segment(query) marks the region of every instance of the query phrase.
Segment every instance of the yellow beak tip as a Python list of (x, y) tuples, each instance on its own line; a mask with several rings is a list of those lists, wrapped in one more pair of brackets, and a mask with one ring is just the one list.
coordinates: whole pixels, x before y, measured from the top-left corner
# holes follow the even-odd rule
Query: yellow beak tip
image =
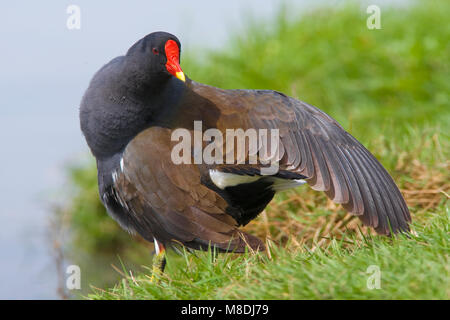
[(180, 80), (184, 82), (185, 82), (185, 76), (183, 72), (176, 72), (176, 77)]

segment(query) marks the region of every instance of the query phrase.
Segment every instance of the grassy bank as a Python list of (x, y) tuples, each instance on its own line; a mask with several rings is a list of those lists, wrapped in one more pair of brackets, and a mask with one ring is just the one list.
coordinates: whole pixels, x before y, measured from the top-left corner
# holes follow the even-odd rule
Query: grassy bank
[[(371, 150), (393, 176), (403, 193), (412, 213), (414, 235), (390, 239), (377, 236), (321, 194), (305, 187), (281, 193), (257, 219), (244, 229), (270, 242), (270, 254), (220, 255), (212, 260), (211, 253), (170, 255), (166, 273), (159, 285), (149, 282), (150, 269), (145, 268), (129, 273), (129, 264), (151, 264), (146, 245), (133, 240), (108, 217), (98, 199), (95, 168), (92, 163), (71, 169), (74, 188), (74, 200), (61, 211), (68, 219), (72, 237), (69, 246), (92, 256), (113, 252), (120, 255), (126, 266), (117, 284), (111, 289), (94, 289), (87, 297), (94, 299), (295, 299), (300, 298), (355, 299), (360, 298), (449, 299), (448, 227), (449, 223), (448, 196), (450, 192), (449, 178), (450, 68), (450, 27), (446, 21), (450, 15), (450, 4), (445, 1), (429, 1), (407, 8), (391, 9), (382, 7), (382, 30), (367, 30), (365, 10), (352, 6), (318, 9), (299, 17), (289, 16), (283, 11), (272, 21), (261, 21), (249, 26), (245, 32), (232, 36), (224, 49), (195, 56), (193, 50), (182, 53), (182, 68), (189, 77), (197, 81), (225, 88), (253, 88), (278, 90), (317, 106), (335, 118), (350, 132)], [(372, 265), (377, 266), (381, 273), (380, 289), (367, 289), (367, 268)]]
[[(417, 234), (411, 238), (401, 237), (393, 239), (367, 237), (363, 242), (354, 237), (331, 241), (328, 245), (319, 247), (315, 250), (305, 246), (291, 250), (270, 245), (270, 254), (220, 255), (213, 261), (211, 252), (191, 254), (186, 253), (181, 257), (171, 257), (167, 272), (158, 286), (150, 281), (149, 273), (136, 276), (132, 274), (124, 275), (123, 281), (112, 289), (98, 290), (88, 297), (92, 299), (422, 299), (448, 299), (449, 290), (448, 265), (448, 242), (449, 222), (448, 213), (439, 210), (428, 218), (427, 224), (415, 227)], [(374, 266), (379, 269), (380, 275), (379, 290), (371, 281)]]

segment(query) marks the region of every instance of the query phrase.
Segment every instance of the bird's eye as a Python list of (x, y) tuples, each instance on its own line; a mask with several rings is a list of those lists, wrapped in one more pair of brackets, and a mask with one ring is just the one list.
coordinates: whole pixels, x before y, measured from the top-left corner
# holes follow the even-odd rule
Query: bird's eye
[(159, 55), (159, 51), (155, 48), (152, 49), (153, 54), (157, 55), (158, 53)]

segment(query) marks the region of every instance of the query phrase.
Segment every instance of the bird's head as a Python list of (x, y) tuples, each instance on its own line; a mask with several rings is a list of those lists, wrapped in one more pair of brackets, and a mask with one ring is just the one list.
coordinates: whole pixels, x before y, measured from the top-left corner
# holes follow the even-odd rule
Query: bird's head
[(123, 149), (130, 140), (138, 133), (160, 117), (166, 120), (171, 119), (168, 114), (177, 104), (185, 89), (185, 77), (180, 65), (180, 42), (174, 35), (164, 32), (154, 32), (137, 41), (127, 52), (125, 56), (117, 57), (101, 68), (94, 76), (82, 100), (80, 107), (80, 116), (81, 128), (94, 155), (100, 157), (109, 157)]
[(154, 32), (137, 41), (128, 51), (126, 55), (128, 62), (134, 65), (139, 70), (144, 72), (145, 74), (153, 79), (157, 79), (162, 81), (173, 76), (184, 82), (185, 80), (185, 76), (180, 66), (180, 59), (181, 45), (179, 40), (172, 34), (164, 32)]

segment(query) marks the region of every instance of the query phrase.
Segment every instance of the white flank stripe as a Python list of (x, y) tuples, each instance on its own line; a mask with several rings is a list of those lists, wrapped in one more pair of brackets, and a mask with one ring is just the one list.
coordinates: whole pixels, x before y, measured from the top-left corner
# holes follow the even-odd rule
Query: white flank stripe
[(280, 191), (288, 189), (295, 188), (306, 183), (306, 181), (302, 179), (283, 179), (274, 177), (262, 176), (252, 176), (240, 175), (231, 173), (227, 173), (221, 172), (217, 170), (209, 170), (209, 174), (212, 181), (217, 187), (223, 190), (227, 187), (237, 186), (241, 184), (254, 182), (260, 179), (268, 179), (273, 181), (272, 190), (276, 191)]
[(221, 171), (215, 170), (209, 170), (210, 177), (213, 183), (219, 188), (223, 190), (227, 187), (234, 186), (241, 184), (247, 183), (254, 182), (260, 179), (262, 177), (260, 176), (252, 176), (240, 175), (229, 173), (219, 172)]
[(279, 191), (295, 188), (306, 183), (306, 181), (301, 179), (295, 179), (291, 180), (287, 179), (274, 178), (274, 183), (271, 188), (275, 191)]
[(115, 170), (112, 174), (112, 178), (114, 183), (116, 182), (117, 178), (117, 173)]
[(120, 161), (120, 166), (122, 173), (124, 170), (124, 163), (123, 156)]

